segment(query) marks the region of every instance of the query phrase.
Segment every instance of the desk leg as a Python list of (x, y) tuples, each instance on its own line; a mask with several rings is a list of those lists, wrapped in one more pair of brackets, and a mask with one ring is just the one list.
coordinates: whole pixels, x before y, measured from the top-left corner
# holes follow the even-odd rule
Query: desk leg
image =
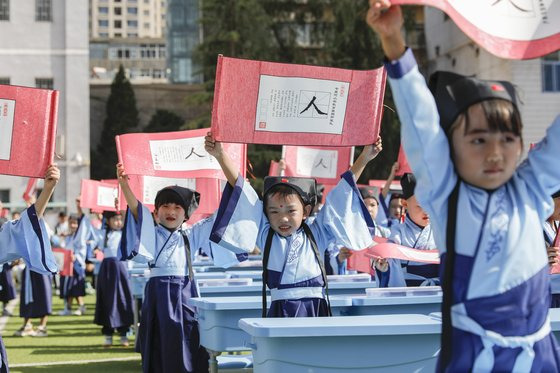
[(209, 350), (207, 349), (208, 352), (210, 356), (209, 363), (209, 373), (218, 373), (218, 366), (217, 355), (218, 357), (221, 353), (221, 352)]

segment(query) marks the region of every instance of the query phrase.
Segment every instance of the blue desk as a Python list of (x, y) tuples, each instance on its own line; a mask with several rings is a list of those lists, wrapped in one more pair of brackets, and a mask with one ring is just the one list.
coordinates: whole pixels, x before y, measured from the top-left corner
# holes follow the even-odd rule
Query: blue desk
[(402, 288), (386, 288), (366, 289), (366, 296), (354, 297), (352, 300), (352, 307), (348, 309), (348, 316), (369, 315), (408, 314), (423, 314), (427, 315), (441, 310), (442, 293), (441, 287), (434, 287)]
[[(249, 336), (239, 328), (238, 323), (241, 318), (261, 317), (262, 313), (262, 301), (261, 297), (218, 297), (214, 298), (192, 298), (188, 300), (188, 304), (197, 308), (197, 317), (199, 324), (201, 344), (211, 351), (237, 351), (248, 350), (251, 348), (246, 346), (246, 342), (250, 342)], [(334, 296), (330, 298), (333, 315), (337, 316), (343, 314), (352, 304), (352, 299), (345, 296)], [(269, 297), (267, 304), (268, 308), (271, 302)]]
[(337, 373), (352, 369), (351, 373), (392, 372), (431, 372), (435, 370), (440, 341), (441, 321), (426, 315), (404, 314), (398, 315), (353, 316), (324, 318), (263, 319), (259, 318), (239, 320), (239, 327), (252, 336), (253, 368), (255, 373), (286, 373)]

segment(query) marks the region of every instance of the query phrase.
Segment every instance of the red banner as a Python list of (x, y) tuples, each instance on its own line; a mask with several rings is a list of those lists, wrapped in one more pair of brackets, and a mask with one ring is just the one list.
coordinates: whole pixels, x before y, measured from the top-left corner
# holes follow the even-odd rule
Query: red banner
[(350, 147), (334, 148), (330, 147), (302, 146), (284, 146), (283, 150), (283, 154), (286, 164), (285, 176), (311, 177), (316, 179), (318, 183), (327, 184), (336, 184), (342, 174), (348, 170), (353, 161), (354, 148)]
[(392, 0), (392, 4), (412, 4), (432, 6), (438, 8), (448, 14), (462, 31), (479, 45), (491, 53), (499, 57), (513, 59), (530, 59), (540, 57), (558, 50), (560, 45), (560, 2), (556, 1), (500, 0), (489, 1), (485, 0), (453, 1), (445, 0)]
[(409, 165), (404, 151), (402, 147), (402, 145), (399, 150), (397, 162), (398, 162), (399, 167), (396, 173), (394, 174), (397, 176), (401, 176), (405, 174), (406, 173), (412, 173), (412, 170), (411, 170)]
[(0, 174), (13, 175), (37, 178), (44, 178), (48, 166), (53, 162), (57, 121), (58, 91), (14, 86), (0, 85)]
[(270, 164), (268, 176), (281, 176), (279, 173), (279, 163), (271, 159)]
[[(184, 131), (160, 133), (142, 133), (128, 134), (116, 136), (116, 143), (119, 160), (124, 166), (126, 173), (130, 175), (142, 175), (172, 178), (215, 178), (226, 179), (217, 160), (206, 152), (204, 148), (204, 137), (210, 129), (197, 129)], [(224, 149), (235, 164), (239, 166), (240, 173), (244, 178), (246, 173), (246, 158), (247, 148), (245, 144), (233, 144), (223, 143)]]
[(59, 270), (59, 275), (68, 277), (73, 276), (73, 268), (72, 255), (72, 251), (62, 248), (52, 248), (53, 254)]
[(27, 185), (22, 197), (24, 201), (28, 202), (29, 201), (30, 201), (36, 190), (37, 179), (35, 178), (30, 178), (28, 181)]
[[(385, 180), (380, 180), (372, 179), (368, 181), (368, 185), (371, 186), (375, 186), (380, 188), (381, 189), (383, 188), (387, 181)], [(401, 186), (399, 181), (393, 181), (391, 184), (391, 189), (401, 189)]]
[(94, 180), (82, 179), (81, 185), (80, 202), (80, 207), (92, 209), (92, 210), (97, 212), (101, 211), (116, 211), (115, 206), (115, 199), (118, 195), (118, 186), (116, 186), (112, 183), (103, 182)]
[(347, 270), (355, 270), (359, 272), (366, 273), (373, 275), (376, 273), (372, 267), (372, 259), (367, 255), (367, 249), (363, 249), (365, 250), (353, 251), (352, 250), (352, 254), (348, 257), (347, 262)]
[(383, 111), (383, 99), (385, 87), (386, 75), (384, 68), (367, 71), (348, 70), (336, 68), (266, 62), (231, 58), (219, 56), (216, 74), (212, 120), (212, 131), (217, 141), (262, 144), (297, 145), (347, 146), (373, 144), (377, 138)]
[[(223, 185), (220, 179), (203, 178), (191, 179), (177, 179), (148, 176), (134, 175), (129, 175), (129, 186), (138, 200), (152, 210), (154, 209), (154, 205), (155, 197), (158, 191), (166, 186), (177, 185), (195, 190), (201, 194), (199, 206), (193, 215), (188, 221), (189, 224), (194, 224), (195, 222), (212, 214), (217, 210), (220, 202)], [(126, 201), (121, 191), (119, 197), (119, 210), (126, 210)]]

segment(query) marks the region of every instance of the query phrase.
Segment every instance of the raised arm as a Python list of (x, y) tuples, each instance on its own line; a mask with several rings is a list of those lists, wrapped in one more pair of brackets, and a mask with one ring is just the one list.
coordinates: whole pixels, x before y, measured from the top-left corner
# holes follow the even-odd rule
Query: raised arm
[(224, 151), (221, 143), (215, 140), (211, 132), (208, 132), (205, 138), (205, 149), (210, 155), (214, 156), (220, 165), (227, 179), (229, 184), (233, 187), (235, 186), (239, 173), (239, 171), (230, 158)]
[(77, 213), (80, 218), (83, 217), (84, 214), (80, 204), (81, 203), (81, 199), (79, 198), (80, 197), (76, 198), (76, 205)]
[(387, 59), (391, 61), (399, 59), (406, 52), (406, 45), (401, 32), (403, 25), (403, 19), (401, 10), (399, 6), (391, 6), (390, 0), (370, 0), (370, 8), (367, 13), (366, 20), (369, 26), (379, 35), (384, 53)]
[(394, 179), (399, 167), (399, 164), (400, 163), (396, 162), (392, 165), (390, 173), (383, 188), (381, 192), (383, 199), (387, 198), (387, 196), (390, 190), (391, 185)]
[(44, 183), (44, 187), (36, 202), (35, 203), (35, 207), (38, 218), (41, 218), (43, 215), (48, 202), (49, 201), (60, 178), (60, 171), (55, 164), (51, 164), (48, 168), (45, 176)]
[(354, 175), (356, 180), (358, 180), (362, 173), (368, 163), (376, 157), (381, 152), (382, 148), (382, 140), (379, 136), (376, 141), (373, 145), (368, 145), (364, 147), (364, 148), (350, 169)]
[(123, 165), (119, 163), (116, 166), (116, 170), (117, 178), (122, 190), (130, 210), (135, 219), (139, 218), (138, 217), (138, 201), (129, 186), (128, 181), (128, 177), (124, 169)]

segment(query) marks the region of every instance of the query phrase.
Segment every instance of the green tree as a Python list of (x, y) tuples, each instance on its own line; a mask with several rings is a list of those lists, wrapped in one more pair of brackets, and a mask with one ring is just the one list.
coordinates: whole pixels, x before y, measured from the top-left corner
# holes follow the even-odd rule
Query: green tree
[(155, 133), (156, 132), (166, 132), (177, 131), (181, 129), (185, 122), (183, 118), (174, 113), (170, 111), (161, 109), (157, 109), (150, 119), (149, 123), (143, 130), (143, 132)]
[(91, 173), (93, 179), (109, 179), (115, 177), (115, 166), (117, 159), (115, 136), (129, 132), (133, 129), (137, 128), (139, 122), (135, 96), (133, 89), (128, 79), (126, 77), (122, 64), (111, 85), (111, 91), (107, 101), (106, 110), (106, 115), (100, 141), (92, 158)]

